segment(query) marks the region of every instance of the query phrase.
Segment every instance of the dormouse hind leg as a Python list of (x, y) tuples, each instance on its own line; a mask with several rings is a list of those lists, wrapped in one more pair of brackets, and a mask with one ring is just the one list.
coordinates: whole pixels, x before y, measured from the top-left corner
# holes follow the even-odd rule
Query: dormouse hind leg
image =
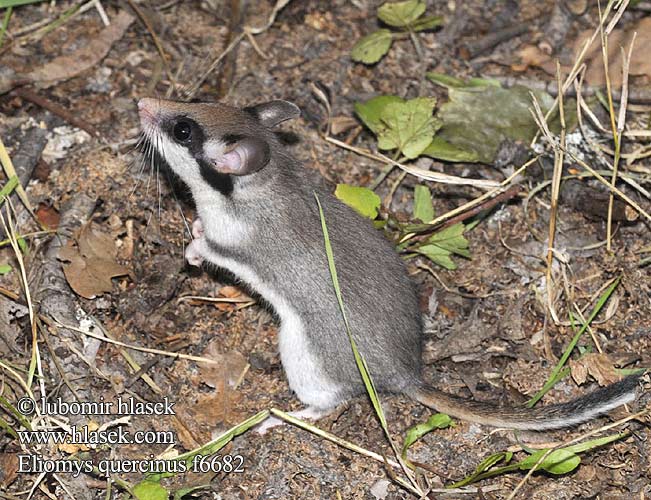
[[(313, 407), (308, 407), (297, 411), (288, 412), (289, 415), (299, 419), (317, 420), (331, 414), (335, 408), (328, 409), (324, 410)], [(284, 425), (286, 422), (278, 417), (270, 416), (255, 427), (255, 431), (261, 435), (265, 435), (269, 429), (279, 426)]]

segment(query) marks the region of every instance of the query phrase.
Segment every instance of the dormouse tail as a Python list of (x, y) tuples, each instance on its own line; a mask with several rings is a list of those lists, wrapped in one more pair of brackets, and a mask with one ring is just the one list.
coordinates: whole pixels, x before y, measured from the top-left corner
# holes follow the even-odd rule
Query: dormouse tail
[(569, 402), (532, 408), (504, 407), (488, 403), (479, 402), (451, 395), (428, 386), (423, 386), (417, 389), (414, 398), (422, 404), (443, 413), (465, 420), (492, 426), (514, 429), (539, 431), (569, 427), (586, 421), (636, 399), (640, 376), (634, 375)]

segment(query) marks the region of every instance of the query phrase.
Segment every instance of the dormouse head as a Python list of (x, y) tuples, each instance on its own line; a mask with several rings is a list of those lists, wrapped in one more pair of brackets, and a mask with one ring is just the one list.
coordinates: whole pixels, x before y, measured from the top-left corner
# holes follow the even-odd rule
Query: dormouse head
[(282, 122), (300, 115), (299, 107), (287, 101), (277, 100), (241, 109), (220, 103), (184, 103), (143, 97), (138, 103), (142, 131), (146, 141), (163, 161), (194, 191), (210, 187), (226, 195), (230, 194), (237, 179), (254, 174), (265, 168), (271, 162), (271, 148), (276, 140), (271, 129)]

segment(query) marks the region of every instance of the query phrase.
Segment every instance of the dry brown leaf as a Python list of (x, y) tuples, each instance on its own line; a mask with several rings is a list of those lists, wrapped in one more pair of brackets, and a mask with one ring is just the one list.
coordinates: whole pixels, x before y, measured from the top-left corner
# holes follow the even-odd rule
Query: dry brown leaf
[[(625, 29), (614, 30), (608, 38), (609, 77), (613, 86), (617, 88), (622, 84), (622, 47), (627, 55), (634, 32), (637, 32), (629, 69), (630, 75), (635, 76), (646, 75), (651, 81), (651, 58), (649, 54), (651, 50), (651, 17), (644, 17), (634, 25)], [(586, 62), (588, 67), (585, 78), (586, 83), (591, 86), (604, 86), (605, 78), (601, 42), (598, 36), (586, 55)], [(578, 54), (585, 42), (591, 35), (592, 31), (587, 31), (580, 34), (577, 38), (574, 45), (575, 54)]]
[(54, 229), (58, 228), (59, 223), (60, 219), (60, 215), (58, 211), (53, 207), (45, 203), (41, 202), (38, 206), (35, 213), (37, 219), (41, 224), (50, 229)]
[(520, 63), (511, 65), (511, 69), (515, 71), (522, 72), (526, 71), (531, 66), (540, 68), (551, 75), (555, 74), (556, 68), (555, 58), (535, 45), (527, 45), (518, 50), (516, 54), (519, 58)]
[(18, 456), (14, 453), (0, 453), (0, 488), (4, 489), (12, 483), (17, 477), (19, 461), (18, 460)]
[(129, 270), (124, 266), (116, 262), (117, 249), (111, 236), (94, 228), (91, 222), (81, 228), (73, 239), (68, 240), (67, 244), (59, 252), (58, 259), (63, 262), (63, 269), (66, 279), (73, 290), (84, 298), (91, 299), (103, 293), (109, 292), (113, 290), (112, 278), (129, 274)]
[(126, 30), (135, 19), (127, 11), (121, 11), (111, 20), (111, 24), (107, 27), (96, 37), (71, 54), (58, 57), (24, 76), (35, 82), (45, 82), (50, 83), (71, 78), (86, 70), (94, 68), (108, 53), (113, 43), (122, 38)]
[(600, 386), (606, 386), (616, 382), (621, 379), (615, 369), (613, 362), (607, 354), (594, 353), (590, 353), (583, 356), (581, 359), (572, 361), (570, 363), (571, 374), (576, 383), (580, 385), (586, 381), (588, 375), (592, 376)]
[[(81, 451), (89, 451), (90, 447), (83, 443), (79, 443), (72, 442), (68, 443), (61, 443), (57, 445), (58, 449), (63, 452), (71, 455), (77, 453)], [(91, 420), (88, 422), (87, 427), (89, 432), (97, 431), (100, 427), (98, 423)]]
[(202, 382), (213, 388), (219, 389), (225, 386), (234, 387), (246, 369), (248, 364), (247, 360), (243, 355), (236, 351), (231, 351), (227, 353), (219, 353), (219, 347), (222, 342), (218, 339), (213, 339), (206, 347), (201, 355), (206, 358), (218, 361), (220, 363), (198, 363), (199, 371)]
[[(240, 288), (233, 286), (224, 286), (218, 291), (218, 296), (220, 297), (232, 299), (245, 299), (249, 297), (244, 294)], [(215, 302), (214, 307), (221, 311), (228, 311), (234, 309), (237, 305), (236, 303), (220, 302)]]
[(355, 127), (359, 126), (359, 122), (356, 120), (348, 116), (336, 116), (331, 119), (330, 124), (331, 131), (333, 135), (338, 135), (351, 129)]

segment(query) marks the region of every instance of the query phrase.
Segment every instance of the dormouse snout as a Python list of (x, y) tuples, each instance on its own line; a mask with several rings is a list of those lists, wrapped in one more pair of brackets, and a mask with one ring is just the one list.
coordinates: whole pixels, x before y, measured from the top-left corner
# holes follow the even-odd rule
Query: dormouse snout
[(158, 100), (150, 98), (143, 98), (138, 101), (138, 108), (140, 120), (142, 125), (151, 125), (155, 123), (160, 111), (160, 104)]

